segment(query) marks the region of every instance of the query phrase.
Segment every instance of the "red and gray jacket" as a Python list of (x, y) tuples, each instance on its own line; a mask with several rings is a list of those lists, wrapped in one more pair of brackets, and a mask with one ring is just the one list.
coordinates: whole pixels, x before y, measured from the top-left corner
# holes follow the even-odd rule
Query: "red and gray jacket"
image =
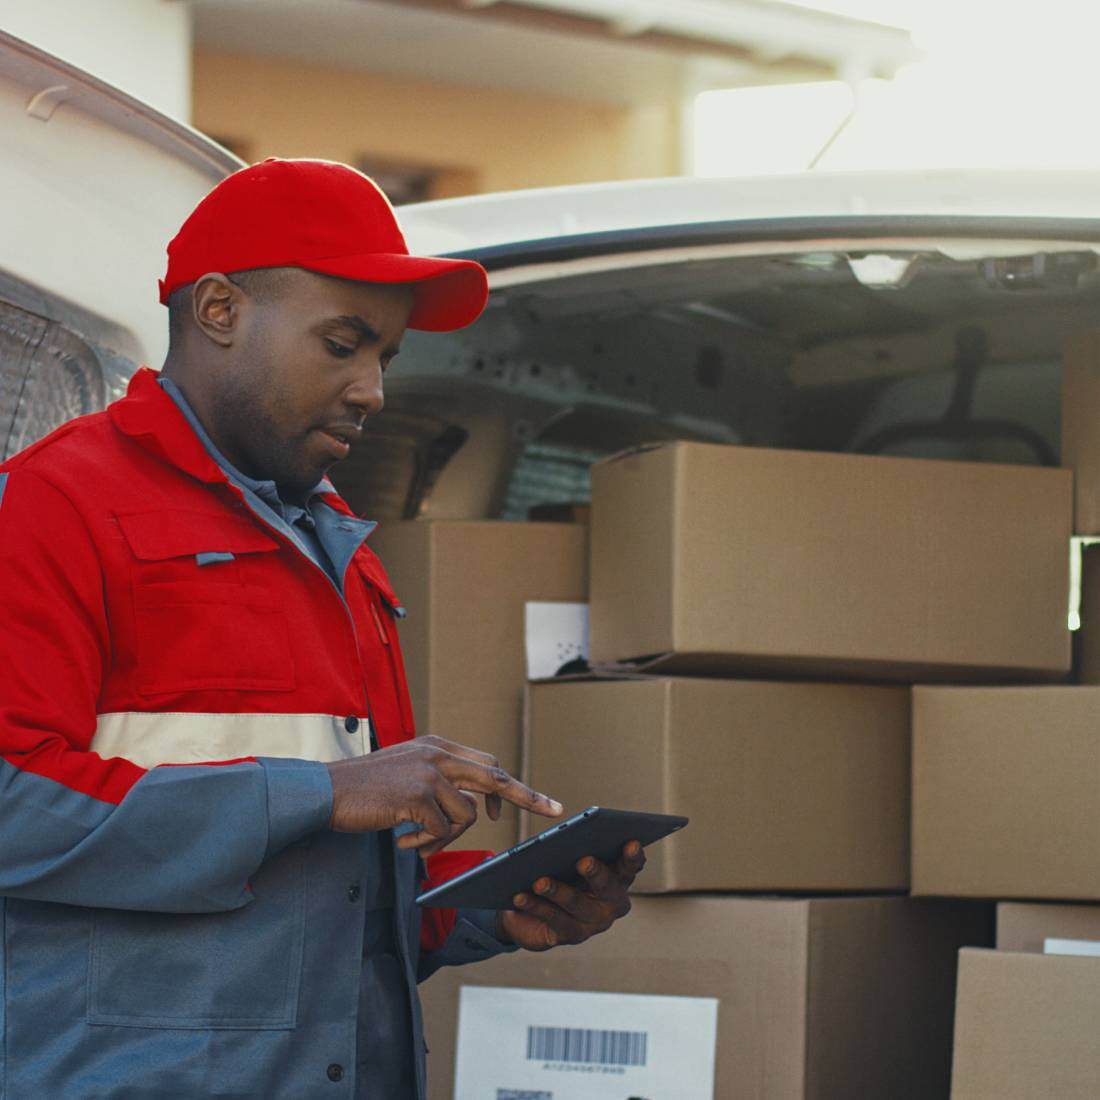
[[(327, 830), (333, 793), (324, 762), (369, 752), (371, 731), (382, 748), (414, 736), (414, 725), (394, 620), (399, 608), (380, 563), (361, 540), (343, 571), (343, 591), (291, 541), (253, 513), (148, 369), (141, 369), (124, 397), (103, 412), (72, 421), (0, 466), (0, 1079), (1, 1097), (352, 1096), (364, 921), (358, 909), (365, 839)], [(477, 862), (485, 853), (440, 853), (425, 868), (415, 853), (394, 848), (397, 939), (408, 977), (415, 1050), (423, 1049), (415, 984), (440, 966), (484, 958), (501, 950), (481, 914), (418, 909), (413, 901), (426, 876), (439, 882)], [(323, 499), (352, 531), (359, 521), (335, 493)]]

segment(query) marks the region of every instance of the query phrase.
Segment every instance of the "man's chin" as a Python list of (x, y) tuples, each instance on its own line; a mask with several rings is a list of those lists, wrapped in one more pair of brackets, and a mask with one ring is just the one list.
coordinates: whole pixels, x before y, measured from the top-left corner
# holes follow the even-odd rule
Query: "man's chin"
[(316, 453), (316, 448), (310, 447), (307, 440), (304, 446), (293, 448), (285, 447), (280, 455), (282, 461), (274, 480), (278, 488), (280, 497), (286, 502), (303, 503), (335, 463), (329, 456)]
[(285, 502), (304, 506), (308, 498), (325, 476), (325, 471), (321, 471), (307, 481), (297, 477), (292, 480), (276, 482), (280, 498)]

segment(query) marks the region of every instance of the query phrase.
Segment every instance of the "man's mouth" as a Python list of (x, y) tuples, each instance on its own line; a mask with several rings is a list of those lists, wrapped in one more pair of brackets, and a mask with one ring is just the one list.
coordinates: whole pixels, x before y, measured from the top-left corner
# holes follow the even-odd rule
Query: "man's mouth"
[(337, 460), (345, 458), (349, 452), (351, 445), (361, 437), (361, 428), (355, 425), (338, 424), (317, 429), (327, 448)]

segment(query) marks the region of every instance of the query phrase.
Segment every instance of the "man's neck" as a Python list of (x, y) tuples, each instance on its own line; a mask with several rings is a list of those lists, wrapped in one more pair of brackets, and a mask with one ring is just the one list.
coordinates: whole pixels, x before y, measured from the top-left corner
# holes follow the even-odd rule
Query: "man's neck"
[(250, 472), (224, 445), (211, 430), (212, 417), (204, 415), (201, 403), (195, 396), (202, 393), (202, 387), (190, 384), (184, 375), (188, 372), (172, 368), (171, 360), (167, 360), (160, 373), (163, 380), (171, 384), (182, 398), (191, 415), (201, 428), (200, 436), (208, 450), (213, 447), (215, 461), (238, 479), (253, 483), (258, 490), (261, 482), (274, 484), (278, 498), (281, 502), (305, 509), (314, 489), (304, 492), (291, 490), (267, 477)]
[(206, 438), (218, 452), (221, 457), (239, 472), (256, 481), (271, 480), (249, 470), (247, 465), (219, 435), (214, 427), (214, 418), (211, 414), (204, 387), (196, 382), (192, 371), (183, 368), (169, 355), (161, 369), (161, 378), (169, 381), (175, 386), (205, 434)]

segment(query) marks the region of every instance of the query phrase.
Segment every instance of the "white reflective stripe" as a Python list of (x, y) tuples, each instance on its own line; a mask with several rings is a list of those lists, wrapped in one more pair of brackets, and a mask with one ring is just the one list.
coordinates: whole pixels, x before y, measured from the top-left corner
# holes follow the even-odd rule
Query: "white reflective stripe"
[(99, 715), (90, 750), (105, 758), (123, 757), (146, 769), (165, 763), (192, 763), (261, 756), (304, 759), (326, 762), (367, 754), (370, 750), (369, 721), (360, 716), (357, 730), (349, 733), (344, 716), (301, 714), (157, 712), (118, 712)]

